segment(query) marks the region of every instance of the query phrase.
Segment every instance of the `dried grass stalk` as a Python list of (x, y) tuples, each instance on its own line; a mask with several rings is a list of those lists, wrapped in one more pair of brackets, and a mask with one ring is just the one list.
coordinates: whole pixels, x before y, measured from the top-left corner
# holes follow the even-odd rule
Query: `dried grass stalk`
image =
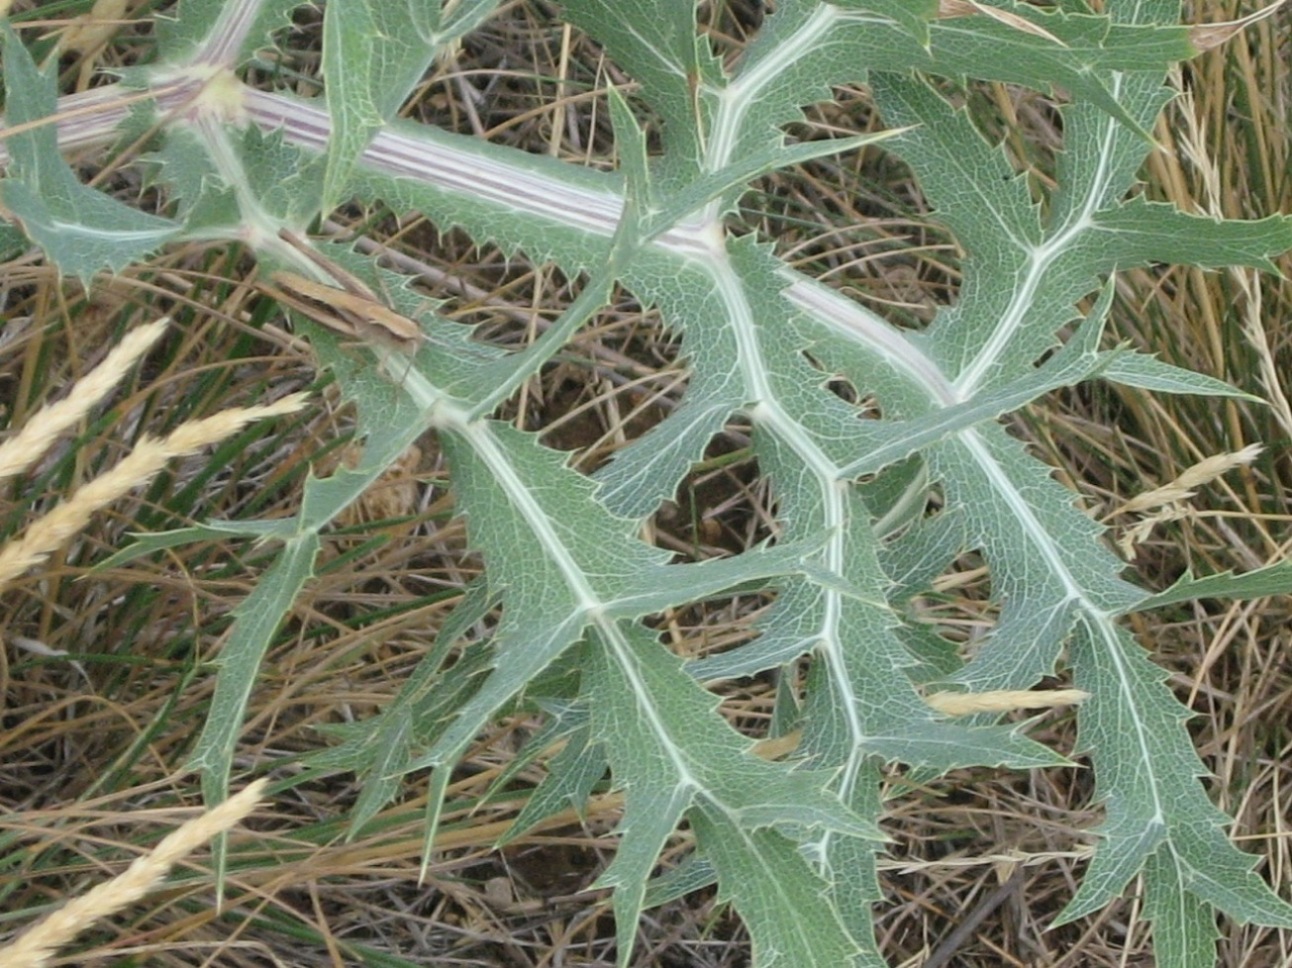
[(1236, 467), (1249, 465), (1262, 452), (1262, 445), (1252, 444), (1236, 452), (1210, 456), (1186, 469), (1174, 480), (1162, 486), (1136, 496), (1117, 509), (1116, 514), (1137, 513), (1177, 503), (1195, 496), (1195, 489), (1221, 476)]
[(122, 874), (97, 886), (35, 924), (0, 953), (0, 968), (42, 968), (58, 948), (70, 942), (78, 933), (140, 899), (159, 883), (176, 863), (193, 850), (232, 827), (254, 810), (260, 800), (267, 781), (260, 778), (233, 797), (185, 823), (165, 838), (148, 854), (137, 858)]
[(23, 473), (47, 450), (51, 441), (65, 432), (102, 401), (120, 381), (128, 369), (154, 345), (169, 325), (169, 317), (164, 317), (154, 322), (137, 328), (126, 335), (101, 363), (76, 384), (65, 399), (44, 407), (31, 418), (18, 434), (0, 445), (0, 481)]
[(305, 405), (307, 393), (290, 394), (269, 405), (230, 409), (206, 418), (185, 423), (163, 439), (146, 437), (116, 467), (83, 486), (47, 515), (33, 523), (23, 537), (0, 550), (0, 590), (28, 568), (41, 562), (84, 527), (92, 514), (152, 478), (172, 458), (190, 454), (209, 444), (219, 441), (257, 420), (289, 414), (299, 410)]
[(979, 693), (938, 692), (925, 696), (925, 702), (937, 711), (950, 716), (962, 716), (990, 712), (1006, 712), (1018, 710), (1048, 708), (1079, 703), (1090, 697), (1086, 691), (1075, 689), (1058, 689), (1054, 690), (1002, 690)]

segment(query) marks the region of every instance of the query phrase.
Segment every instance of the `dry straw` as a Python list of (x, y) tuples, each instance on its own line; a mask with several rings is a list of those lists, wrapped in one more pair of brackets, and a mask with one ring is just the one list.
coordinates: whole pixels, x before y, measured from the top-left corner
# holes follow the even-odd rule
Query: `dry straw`
[[(185, 423), (163, 438), (145, 437), (116, 467), (79, 488), (64, 502), (31, 525), (24, 536), (0, 549), (0, 590), (32, 565), (39, 564), (85, 526), (95, 512), (152, 478), (170, 459), (191, 454), (236, 432), (254, 421), (293, 413), (305, 407), (308, 394), (291, 394), (269, 405), (230, 409), (206, 418)], [(99, 886), (39, 922), (0, 953), (0, 968), (35, 968), (46, 964), (53, 952), (94, 923), (145, 896), (185, 854), (230, 828), (254, 809), (266, 784), (259, 780), (233, 798), (185, 824), (163, 840), (151, 853), (135, 860), (121, 875)], [(56, 438), (72, 427), (111, 392), (132, 365), (155, 344), (169, 323), (162, 319), (131, 332), (63, 400), (40, 409), (20, 432), (0, 446), (0, 480), (22, 474), (36, 462)]]
[[(1258, 270), (1246, 267), (1232, 266), (1225, 269), (1241, 298), (1235, 301), (1240, 316), (1242, 331), (1256, 354), (1258, 379), (1272, 413), (1284, 431), (1292, 435), (1292, 406), (1283, 389), (1284, 378), (1274, 352), (1276, 334), (1267, 333), (1263, 310), (1263, 293)], [(1180, 119), (1178, 141), (1184, 154), (1201, 180), (1204, 198), (1197, 206), (1202, 212), (1216, 218), (1226, 216), (1222, 175), (1211, 148), (1212, 138), (1204, 124), (1207, 112), (1196, 107), (1194, 87), (1179, 83), (1182, 108), (1176, 116)], [(1277, 4), (1259, 15), (1273, 11)]]
[(254, 810), (260, 800), (267, 780), (259, 779), (226, 801), (185, 823), (165, 838), (148, 854), (138, 858), (120, 875), (97, 886), (35, 924), (5, 949), (0, 949), (0, 968), (42, 968), (56, 950), (98, 921), (113, 914), (143, 897), (162, 880), (171, 868), (193, 850), (231, 828)]
[(925, 696), (925, 702), (937, 711), (950, 716), (962, 716), (980, 713), (997, 713), (1019, 710), (1049, 708), (1080, 703), (1089, 697), (1089, 693), (1076, 689), (1057, 689), (1053, 690), (1002, 690), (979, 693), (938, 692)]
[[(1048, 690), (1000, 690), (975, 693), (961, 693), (944, 691), (927, 694), (923, 698), (927, 705), (943, 715), (957, 717), (985, 713), (1000, 713), (1032, 709), (1048, 709), (1078, 704), (1090, 698), (1090, 694), (1080, 689), (1069, 688)], [(802, 730), (796, 730), (787, 735), (762, 739), (755, 744), (754, 751), (764, 759), (775, 760), (794, 752), (801, 742)]]

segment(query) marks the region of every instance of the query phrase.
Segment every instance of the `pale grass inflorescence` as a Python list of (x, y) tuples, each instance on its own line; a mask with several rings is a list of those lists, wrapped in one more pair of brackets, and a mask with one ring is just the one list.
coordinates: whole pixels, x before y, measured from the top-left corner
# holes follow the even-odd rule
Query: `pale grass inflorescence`
[(190, 853), (225, 833), (251, 813), (262, 799), (267, 781), (260, 778), (236, 794), (187, 821), (130, 864), (123, 872), (70, 901), (26, 930), (14, 941), (0, 948), (0, 968), (43, 968), (55, 952), (95, 924), (136, 902), (157, 886), (174, 866)]
[[(251, 423), (300, 411), (307, 404), (306, 394), (291, 394), (269, 405), (226, 410), (210, 417), (185, 423), (163, 438), (145, 438), (138, 442), (129, 455), (110, 471), (87, 483), (54, 509), (32, 523), (22, 538), (8, 543), (0, 550), (0, 587), (6, 585), (23, 572), (44, 560), (82, 530), (93, 514), (150, 480), (174, 458), (190, 454), (229, 437)], [(38, 416), (34, 432), (24, 435), (24, 444), (43, 429)]]

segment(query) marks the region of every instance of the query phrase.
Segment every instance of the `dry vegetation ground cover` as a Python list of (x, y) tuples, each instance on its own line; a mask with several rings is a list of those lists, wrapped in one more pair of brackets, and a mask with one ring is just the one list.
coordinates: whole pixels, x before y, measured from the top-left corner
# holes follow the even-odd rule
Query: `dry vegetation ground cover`
[[(217, 518), (290, 513), (308, 466), (323, 474), (347, 460), (348, 412), (333, 408), (309, 351), (250, 283), (252, 266), (235, 247), (178, 248), (86, 292), (32, 256), (1, 266), (0, 417), (10, 435), (99, 364), (124, 331), (169, 312), (176, 324), (101, 406), (86, 414), (0, 495), (0, 539), (11, 544), (149, 434), (290, 390), (315, 390), (316, 406), (168, 463), (167, 470), (91, 516), (50, 558), (11, 579), (0, 605), (0, 938), (118, 871), (195, 811), (196, 781), (178, 772), (204, 719), (222, 632), (267, 559), (252, 544), (212, 541), (101, 568), (135, 534)], [(453, 785), (432, 868), (419, 870), (423, 792), (415, 783), (356, 840), (344, 838), (344, 814), (354, 795), (345, 777), (276, 794), (231, 836), (223, 904), (217, 906), (209, 855), (200, 851), (145, 900), (87, 929), (64, 963), (183, 965), (613, 965), (615, 956), (607, 896), (586, 891), (613, 852), (617, 797), (608, 793), (495, 850), (543, 766), (527, 765), (502, 795), (484, 796), (536, 723), (515, 719), (483, 737)], [(1163, 589), (1181, 574), (1253, 569), (1289, 553), (1292, 413), (1279, 380), (1292, 369), (1292, 282), (1246, 271), (1148, 270), (1121, 274), (1111, 335), (1270, 400), (1271, 406), (1133, 393), (1090, 383), (1029, 410), (1017, 426), (1124, 545), (1140, 583)], [(933, 967), (1152, 965), (1136, 898), (1052, 933), (1045, 926), (1071, 895), (1098, 812), (1081, 769), (1026, 775), (977, 771), (926, 782), (894, 772), (887, 828), (895, 839), (881, 871), (890, 903), (876, 917), (891, 963)], [(327, 727), (365, 718), (391, 698), (433, 638), (441, 618), (477, 569), (445, 491), (436, 440), (427, 438), (335, 529), (318, 577), (287, 619), (257, 688), (242, 747), (246, 767), (273, 759), (289, 777), (293, 756), (327, 743)], [(1232, 834), (1271, 859), (1264, 874), (1284, 898), (1292, 892), (1288, 810), (1292, 701), (1288, 600), (1259, 600), (1137, 617), (1135, 629), (1196, 715), (1189, 726), (1209, 768), (1212, 797), (1238, 820)], [(902, 166), (874, 148), (779, 175), (744, 197), (742, 219), (789, 259), (914, 327), (956, 295), (954, 244), (923, 217), (920, 195)], [(1243, 218), (1292, 211), (1292, 16), (1285, 12), (1183, 68), (1146, 174), (1153, 194), (1190, 210)], [(603, 85), (626, 82), (542, 2), (512, 3), (429, 77), (406, 113), (446, 128), (600, 167), (613, 163)], [(623, 299), (513, 402), (508, 416), (593, 468), (678, 401), (685, 375), (657, 319)], [(341, 209), (323, 231), (366, 239), (464, 320), (486, 324), (497, 342), (532, 340), (568, 301), (568, 279), (390, 211)], [(772, 511), (735, 426), (653, 524), (656, 542), (690, 558), (746, 547), (766, 535)], [(739, 920), (704, 892), (655, 910), (640, 928), (639, 965), (734, 966), (748, 963)], [(972, 95), (1019, 162), (1044, 182), (1057, 140), (1055, 112), (1039, 96), (986, 85)], [(60, 82), (65, 93), (96, 83), (97, 72), (148, 57), (147, 5), (131, 5), (103, 45), (65, 44)], [(759, 598), (662, 616), (660, 632), (676, 650), (696, 655), (747, 635)], [(984, 573), (969, 559), (928, 606), (929, 622), (969, 643), (991, 615)], [(1225, 926), (1219, 963), (1254, 968), (1292, 964), (1292, 940), (1269, 930)], [(319, 25), (308, 15), (263, 82), (314, 91)], [(759, 14), (756, 2), (703, 3), (702, 20), (717, 49), (733, 55)], [(124, 166), (133, 148), (75, 160), (89, 177), (145, 207), (158, 201)], [(809, 112), (821, 130), (860, 131), (873, 125), (864, 90), (839, 90), (836, 103)], [(765, 719), (776, 683), (760, 679), (733, 684), (725, 708), (749, 725)], [(1072, 718), (1055, 712), (1032, 735), (1060, 751), (1074, 748)], [(1195, 20), (1228, 20), (1246, 10), (1231, 1), (1200, 4)], [(1197, 464), (1255, 443), (1267, 448), (1249, 463)], [(1127, 503), (1175, 481), (1189, 492)]]

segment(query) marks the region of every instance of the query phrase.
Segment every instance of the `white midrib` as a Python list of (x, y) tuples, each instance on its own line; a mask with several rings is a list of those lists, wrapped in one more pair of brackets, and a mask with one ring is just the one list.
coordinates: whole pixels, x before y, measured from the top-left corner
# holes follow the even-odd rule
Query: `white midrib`
[(1103, 644), (1118, 670), (1119, 688), (1125, 700), (1122, 708), (1131, 711), (1135, 739), (1147, 771), (1154, 808), (1154, 823), (1161, 822), (1165, 815), (1161, 792), (1151, 764), (1155, 761), (1151, 753), (1147, 726), (1135, 712), (1138, 708), (1138, 699), (1130, 689), (1131, 676), (1125, 666), (1112, 621), (1112, 614), (1096, 605), (1085, 592), (1068, 567), (1054, 539), (1038, 519), (1033, 509), (1013, 485), (976, 430), (969, 428), (958, 433), (959, 441), (979, 466), (989, 482), (1006, 503), (1014, 521), (1018, 523), (1029, 540), (1040, 552), (1052, 574), (1062, 582), (1066, 601), (1076, 602), (1079, 608), (1097, 628)]
[[(390, 174), (412, 178), (593, 235), (611, 238), (622, 215), (623, 199), (609, 179), (604, 190), (576, 186), (519, 166), (502, 163), (430, 138), (416, 138), (404, 130), (382, 129), (365, 150), (363, 163)], [(787, 297), (826, 324), (863, 343), (927, 392), (935, 403), (944, 407), (970, 396), (993, 367), (1021, 325), (1045, 270), (1089, 223), (1098, 193), (1095, 188), (1065, 230), (1030, 254), (1028, 273), (991, 338), (954, 384), (949, 383), (936, 364), (894, 328), (843, 297), (787, 269)], [(731, 306), (742, 349), (742, 367), (756, 403), (758, 417), (817, 473), (827, 520), (835, 527), (845, 519), (837, 468), (801, 434), (770, 392), (762, 367), (750, 365), (761, 358), (752, 330), (752, 317), (738, 282), (733, 291), (741, 295)], [(960, 435), (1067, 589), (1100, 628), (1108, 630), (1109, 616), (1082, 594), (1050, 537), (971, 430)], [(325, 150), (330, 123), (324, 110), (307, 102), (246, 89), (246, 114), (268, 128), (282, 128), (287, 139), (319, 151)], [(651, 244), (696, 263), (712, 264), (712, 224), (700, 213), (657, 237)], [(526, 513), (594, 623), (603, 606), (535, 503)], [(831, 567), (843, 567), (840, 539), (836, 535), (827, 547), (826, 558)], [(515, 476), (506, 486), (520, 508), (531, 503)], [(1146, 762), (1150, 762), (1143, 723), (1136, 721), (1138, 741)], [(607, 621), (599, 627), (623, 648), (628, 646)], [(832, 14), (810, 19), (812, 31), (828, 27)], [(1156, 816), (1163, 813), (1156, 780), (1152, 780)], [(668, 734), (653, 710), (648, 710), (654, 730)], [(715, 270), (714, 280), (730, 287), (732, 279)], [(719, 158), (725, 142), (718, 140), (711, 148)], [(684, 762), (675, 760), (680, 773), (690, 776)], [(500, 469), (507, 463), (494, 453)], [(1102, 171), (1094, 184), (1103, 184)]]
[[(534, 498), (532, 488), (516, 472), (506, 452), (482, 420), (454, 426), (493, 476), (494, 481), (530, 529), (549, 560), (559, 573), (574, 597), (573, 611), (584, 615), (614, 651), (617, 659), (636, 696), (645, 697), (652, 695), (652, 691), (632, 660), (633, 650), (619, 623), (612, 618), (608, 602), (600, 596), (543, 506)], [(678, 778), (678, 786), (701, 788), (701, 782), (692, 772), (688, 761), (674, 744), (668, 726), (654, 703), (643, 701), (638, 703), (649, 729), (656, 735)]]
[[(842, 479), (841, 468), (804, 432), (797, 421), (785, 411), (768, 379), (769, 371), (758, 338), (758, 328), (741, 279), (730, 264), (725, 249), (716, 249), (704, 265), (725, 308), (737, 342), (738, 364), (750, 402), (749, 417), (793, 452), (817, 482), (822, 525), (827, 537), (820, 561), (831, 574), (847, 575), (846, 537), (849, 529), (846, 491), (852, 485)], [(819, 641), (821, 652), (838, 673), (827, 677), (837, 691), (854, 749), (860, 749), (865, 738), (857, 697), (850, 692), (841, 641), (842, 608), (839, 593), (831, 591), (825, 595), (825, 611), (820, 624)], [(850, 792), (863, 763), (860, 754), (848, 757), (838, 784), (842, 790)]]
[[(954, 381), (956, 400), (962, 401), (973, 397), (989, 374), (995, 371), (1002, 356), (1007, 353), (1017, 332), (1024, 324), (1033, 306), (1038, 288), (1052, 265), (1082, 233), (1089, 229), (1112, 175), (1109, 163), (1118, 122), (1109, 117), (1103, 124), (1098, 164), (1080, 209), (1073, 214), (1066, 225), (1042, 245), (1027, 250), (1027, 270), (1024, 278), (1012, 295), (1009, 304), (988, 340)], [(1122, 78), (1117, 74), (1113, 88), (1113, 97), (1120, 90)]]

